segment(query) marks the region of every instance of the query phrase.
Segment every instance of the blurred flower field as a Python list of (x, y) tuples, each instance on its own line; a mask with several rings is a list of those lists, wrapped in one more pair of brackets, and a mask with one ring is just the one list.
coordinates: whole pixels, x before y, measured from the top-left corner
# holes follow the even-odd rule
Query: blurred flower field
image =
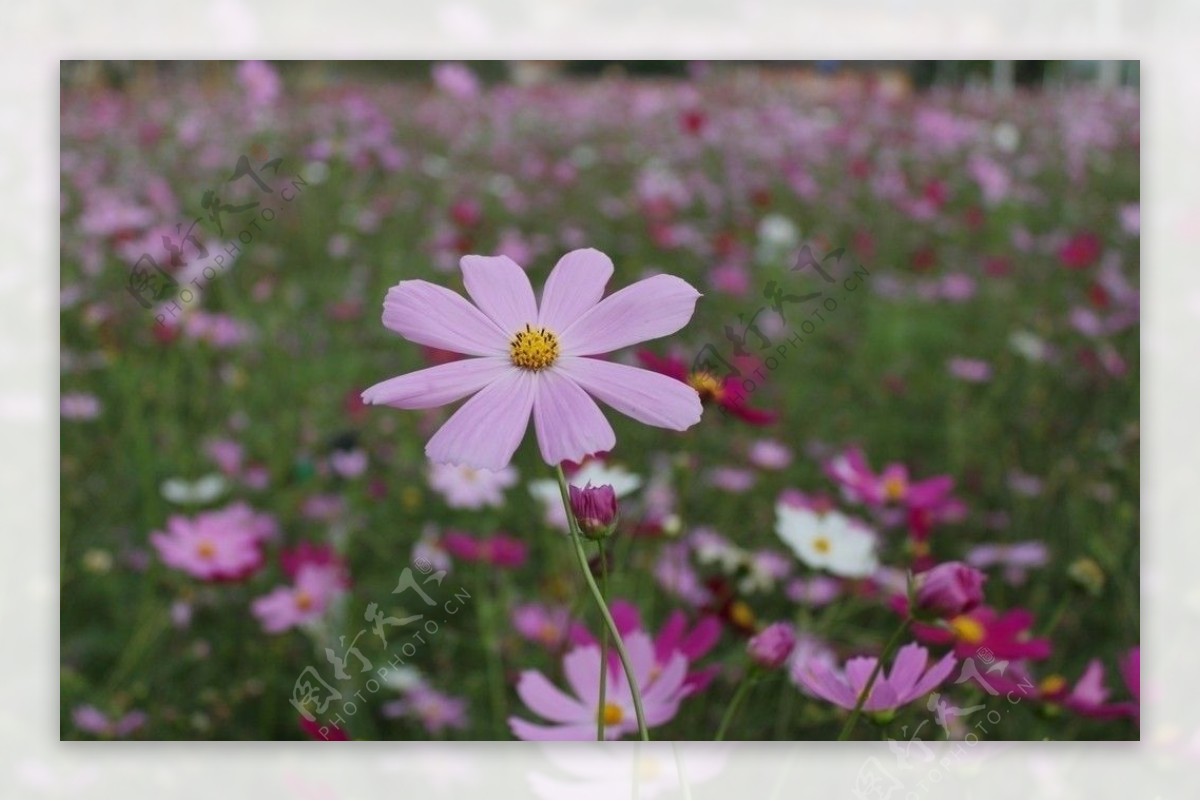
[[(1139, 737), (1139, 95), (1078, 85), (1002, 94), (974, 88), (915, 90), (860, 73), (829, 80), (795, 69), (696, 64), (686, 77), (550, 76), (509, 82), (480, 65), (438, 64), (421, 77), (382, 81), (299, 65), (251, 63), (152, 68), (119, 89), (65, 81), (61, 106), (61, 728), (62, 739), (610, 739), (638, 737), (642, 710), (651, 739), (1125, 740)], [(620, 655), (577, 561), (581, 552), (620, 636)], [(502, 336), (472, 349), (474, 324)], [(498, 372), (477, 380), (461, 378), (488, 359)]]

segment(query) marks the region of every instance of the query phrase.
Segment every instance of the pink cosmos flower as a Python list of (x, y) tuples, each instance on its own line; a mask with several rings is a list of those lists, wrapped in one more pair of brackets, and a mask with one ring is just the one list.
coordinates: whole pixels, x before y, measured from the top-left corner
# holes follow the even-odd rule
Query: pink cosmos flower
[[(599, 679), (602, 666), (599, 646), (588, 645), (573, 649), (562, 660), (567, 682), (574, 695), (569, 695), (552, 684), (541, 671), (523, 670), (517, 685), (518, 695), (530, 710), (551, 723), (544, 724), (533, 723), (515, 716), (509, 718), (509, 725), (515, 736), (523, 740), (595, 740), (599, 721), (605, 723), (605, 739), (614, 740), (638, 731), (630, 687), (621, 666), (610, 661), (604, 706), (599, 705)], [(654, 728), (674, 719), (684, 694), (684, 683), (689, 661), (681, 652), (675, 652), (666, 666), (656, 674), (654, 648), (648, 635), (639, 631), (624, 638), (632, 671), (641, 691), (647, 727)]]
[(966, 554), (965, 561), (975, 567), (986, 568), (993, 566), (1000, 566), (1004, 568), (1004, 578), (1008, 582), (1017, 586), (1025, 581), (1027, 572), (1030, 568), (1039, 567), (1047, 563), (1049, 556), (1047, 546), (1039, 540), (1013, 543), (984, 544), (973, 547)]
[(97, 397), (88, 393), (68, 393), (61, 396), (60, 403), (60, 413), (63, 418), (69, 420), (92, 420), (99, 416), (102, 408), (101, 403)]
[(149, 718), (145, 712), (138, 710), (131, 711), (119, 719), (113, 720), (92, 705), (82, 705), (72, 710), (72, 718), (78, 730), (99, 736), (119, 738), (127, 737), (145, 724)]
[(297, 570), (294, 586), (279, 586), (269, 593), (254, 600), (251, 604), (251, 611), (260, 622), (267, 633), (277, 633), (320, 619), (333, 599), (345, 589), (344, 574), (339, 564), (325, 565), (305, 563)]
[(246, 505), (238, 503), (221, 510), (200, 513), (191, 519), (177, 515), (169, 518), (165, 532), (155, 531), (149, 537), (164, 564), (206, 581), (234, 581), (242, 579), (257, 571), (263, 562), (260, 546), (262, 541), (274, 535), (277, 529), (274, 519), (269, 515), (256, 513)]
[(751, 446), (749, 456), (750, 462), (761, 469), (770, 470), (781, 470), (790, 465), (792, 458), (792, 452), (787, 446), (777, 440), (763, 439), (754, 442)]
[(513, 608), (510, 617), (513, 628), (525, 639), (553, 649), (561, 648), (570, 638), (577, 641), (581, 634), (581, 624), (572, 622), (570, 609), (564, 606), (549, 606), (537, 603), (527, 603)]
[(461, 532), (450, 531), (444, 534), (441, 540), (442, 546), (452, 557), (466, 561), (484, 563), (503, 568), (514, 568), (523, 565), (529, 549), (525, 542), (500, 532), (489, 537), (477, 537)]
[(428, 474), (429, 486), (442, 495), (448, 505), (454, 508), (477, 509), (485, 507), (501, 507), (504, 503), (504, 491), (516, 483), (518, 476), (517, 471), (509, 465), (495, 471), (454, 464), (430, 464)]
[(366, 471), (368, 464), (368, 456), (364, 450), (358, 448), (349, 450), (335, 450), (329, 457), (329, 465), (333, 472), (339, 476), (349, 479), (360, 476)]
[(468, 726), (467, 705), (466, 699), (454, 697), (433, 689), (422, 681), (406, 692), (404, 698), (383, 705), (380, 712), (386, 717), (411, 717), (419, 721), (430, 735), (438, 736), (447, 728), (464, 729)]
[(747, 646), (749, 655), (754, 662), (768, 669), (774, 669), (780, 667), (787, 661), (796, 645), (796, 634), (792, 625), (784, 622), (777, 622), (768, 626), (750, 639)]
[[(899, 649), (890, 670), (880, 672), (863, 707), (864, 711), (877, 712), (897, 709), (931, 692), (949, 677), (958, 662), (954, 654), (948, 654), (928, 668), (928, 652), (923, 646), (911, 643)], [(853, 709), (878, 661), (872, 657), (856, 657), (847, 661), (844, 670), (840, 671), (821, 660), (810, 660), (803, 669), (792, 674), (801, 686), (820, 698), (846, 709)]]
[[(694, 626), (689, 626), (687, 616), (679, 609), (671, 613), (654, 639), (654, 666), (651, 672), (654, 677), (664, 670), (678, 651), (691, 663), (697, 662), (713, 649), (719, 640), (722, 627), (719, 618), (707, 614), (699, 618)], [(645, 631), (639, 611), (635, 605), (621, 598), (611, 603), (611, 613), (622, 638), (627, 640), (633, 634)], [(689, 672), (684, 681), (684, 695), (690, 695), (705, 689), (719, 671), (714, 667)], [(572, 642), (577, 645), (591, 645), (598, 642), (584, 625), (572, 627), (571, 634)], [(610, 648), (610, 656), (614, 667), (619, 667), (619, 659), (614, 650)]]
[(1038, 660), (1047, 658), (1051, 652), (1050, 640), (1029, 636), (1034, 620), (1032, 612), (1022, 609), (1013, 609), (1001, 614), (991, 607), (980, 606), (970, 612), (948, 620), (948, 629), (919, 623), (912, 624), (913, 634), (923, 642), (938, 645), (953, 644), (955, 653), (962, 659), (969, 658), (983, 648), (989, 649), (997, 659), (1016, 660), (1025, 659)]
[(584, 249), (569, 252), (561, 258), (547, 280), (539, 306), (525, 271), (508, 257), (464, 256), (460, 262), (466, 288), (475, 306), (452, 291), (421, 280), (402, 281), (388, 292), (383, 313), (384, 325), (416, 343), (438, 347), (475, 357), (435, 366), (379, 383), (363, 392), (364, 402), (408, 409), (433, 408), (471, 396), (427, 442), (426, 453), (432, 461), (495, 470), (505, 468), (523, 438), (532, 414), (542, 459), (553, 466), (614, 448), (616, 435), (591, 396), (642, 423), (683, 431), (700, 421), (701, 403), (696, 391), (684, 383), (662, 375), (593, 357), (677, 332), (691, 319), (699, 293), (683, 280), (669, 275), (653, 276), (601, 299), (614, 267), (610, 259), (598, 250)]
[(915, 601), (918, 610), (939, 617), (954, 617), (971, 611), (983, 601), (983, 584), (987, 580), (982, 572), (961, 562), (953, 561), (939, 564), (924, 572), (917, 574), (915, 578)]
[(947, 368), (951, 375), (969, 383), (983, 383), (989, 381), (992, 376), (992, 367), (987, 361), (960, 357), (948, 359)]

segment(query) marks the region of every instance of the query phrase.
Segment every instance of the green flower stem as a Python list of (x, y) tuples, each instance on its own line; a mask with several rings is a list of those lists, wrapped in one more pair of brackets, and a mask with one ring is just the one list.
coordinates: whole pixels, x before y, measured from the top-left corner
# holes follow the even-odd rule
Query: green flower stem
[(751, 665), (725, 712), (716, 734), (715, 741), (722, 741), (739, 707), (753, 684), (757, 680), (759, 669), (757, 665)]
[[(629, 659), (622, 639), (600, 590), (590, 570), (581, 535), (570, 505), (568, 486), (560, 464), (555, 469), (561, 496), (563, 502), (578, 563), (607, 628), (612, 636), (630, 688), (639, 730), (640, 738), (644, 741), (650, 740), (645, 720), (640, 689), (631, 667)], [(602, 664), (601, 671), (602, 681), (607, 667)]]
[[(606, 692), (607, 686), (609, 633), (607, 628), (602, 628), (600, 642), (602, 667), (600, 677), (598, 709), (603, 710), (606, 704)], [(601, 592), (603, 597), (608, 598), (608, 578), (607, 559), (603, 542), (597, 544), (598, 553), (601, 567)], [(597, 714), (597, 741), (605, 741), (605, 726), (602, 714)]]
[(906, 616), (887, 643), (858, 698), (851, 714), (838, 737), (838, 741), (843, 741), (848, 739), (855, 725), (879, 675), (882, 670), (884, 663), (888, 661), (903, 635), (907, 632), (911, 619)]

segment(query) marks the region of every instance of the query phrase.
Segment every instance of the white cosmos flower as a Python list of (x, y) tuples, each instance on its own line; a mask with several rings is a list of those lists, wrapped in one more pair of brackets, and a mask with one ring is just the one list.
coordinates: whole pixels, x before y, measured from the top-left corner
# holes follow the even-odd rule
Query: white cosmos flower
[[(642, 478), (619, 466), (610, 466), (598, 460), (589, 460), (578, 470), (568, 478), (568, 483), (582, 489), (590, 483), (593, 487), (612, 485), (616, 498), (622, 498), (639, 489), (642, 485)], [(529, 493), (541, 503), (545, 511), (546, 521), (549, 525), (566, 530), (567, 524), (557, 481), (552, 479), (542, 479), (529, 482)]]
[(877, 542), (874, 533), (839, 512), (821, 514), (780, 503), (776, 508), (776, 532), (802, 562), (811, 567), (826, 570), (835, 575), (848, 578), (863, 578), (874, 574), (879, 566), (875, 551)]

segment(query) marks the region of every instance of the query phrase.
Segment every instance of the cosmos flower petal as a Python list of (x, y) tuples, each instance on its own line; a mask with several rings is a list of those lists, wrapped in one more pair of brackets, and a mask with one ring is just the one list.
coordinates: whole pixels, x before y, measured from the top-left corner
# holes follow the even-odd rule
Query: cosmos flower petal
[(558, 723), (570, 724), (588, 720), (592, 713), (576, 699), (572, 698), (553, 685), (541, 672), (534, 670), (525, 670), (521, 675), (517, 685), (517, 693), (529, 709), (545, 719)]
[(561, 354), (581, 356), (605, 354), (627, 346), (669, 335), (683, 328), (692, 317), (700, 292), (678, 277), (663, 274), (642, 280), (612, 294), (585, 312), (560, 333)]
[(455, 402), (476, 392), (514, 369), (509, 359), (502, 357), (484, 357), (460, 360), (428, 368), (383, 381), (362, 392), (362, 400), (368, 404), (381, 404), (406, 409), (418, 409), (433, 408)]
[(465, 287), (473, 302), (502, 330), (509, 335), (538, 320), (538, 311), (532, 287), (524, 270), (507, 256), (488, 256), (468, 255), (462, 257), (460, 261)]
[(613, 449), (616, 442), (615, 433), (599, 408), (583, 389), (564, 373), (556, 369), (550, 369), (539, 374), (536, 379), (537, 389), (533, 410), (534, 423), (541, 455), (548, 464), (557, 465), (565, 461), (580, 462), (588, 455)]
[(433, 462), (465, 465), (473, 468), (497, 471), (507, 466), (526, 431), (535, 396), (535, 378), (531, 373), (513, 369), (475, 394), (447, 420), (426, 445), (426, 454)]
[(473, 356), (494, 356), (507, 354), (509, 333), (501, 329), (486, 315), (457, 293), (426, 281), (410, 280), (402, 281), (388, 291), (384, 304), (383, 325), (413, 342)]
[(508, 722), (511, 730), (516, 737), (525, 741), (569, 741), (594, 740), (596, 735), (596, 723), (555, 726), (538, 725), (514, 716), (509, 718)]
[(555, 331), (564, 331), (579, 317), (601, 301), (606, 286), (613, 273), (613, 263), (607, 255), (595, 249), (588, 248), (571, 251), (560, 259), (548, 277), (543, 292), (538, 323)]
[(920, 697), (930, 692), (942, 684), (950, 675), (956, 666), (958, 661), (954, 653), (950, 651), (943, 658), (929, 668), (925, 673), (914, 685), (906, 700), (912, 700)]
[(574, 649), (563, 658), (564, 674), (571, 688), (585, 705), (596, 705), (598, 701), (598, 685), (600, 674), (600, 648), (588, 645)]
[(907, 696), (917, 683), (920, 678), (928, 660), (928, 653), (926, 649), (914, 643), (910, 643), (897, 651), (888, 675), (888, 682), (893, 688), (898, 696)]
[(700, 421), (702, 406), (698, 394), (691, 386), (659, 373), (603, 360), (583, 357), (562, 357), (559, 362), (561, 369), (589, 393), (619, 412), (645, 424), (679, 431), (686, 430)]

